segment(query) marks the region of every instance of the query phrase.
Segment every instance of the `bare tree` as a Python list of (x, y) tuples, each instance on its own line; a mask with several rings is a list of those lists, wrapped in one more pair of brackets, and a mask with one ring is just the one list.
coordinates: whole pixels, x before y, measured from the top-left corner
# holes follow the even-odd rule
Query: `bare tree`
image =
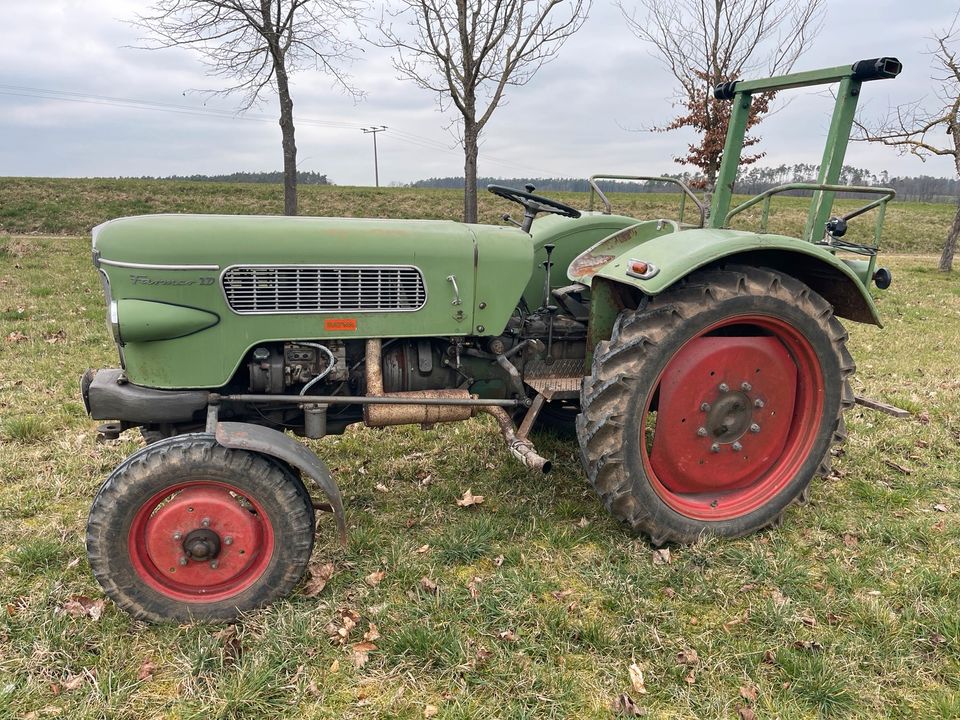
[(227, 78), (235, 83), (215, 94), (242, 93), (242, 111), (260, 103), (268, 91), (275, 91), (279, 100), (284, 172), (284, 211), (288, 216), (297, 214), (297, 152), (289, 80), (291, 73), (306, 67), (317, 68), (333, 78), (334, 84), (354, 95), (358, 93), (342, 70), (355, 47), (342, 33), (343, 22), (358, 19), (363, 0), (157, 0), (147, 15), (138, 16), (133, 24), (150, 32), (148, 49), (180, 47), (190, 48), (200, 53), (211, 75)]
[(399, 9), (390, 19), (405, 21), (406, 28), (397, 30), (391, 21), (383, 20), (378, 25), (382, 38), (376, 44), (395, 49), (394, 66), (403, 78), (411, 79), (420, 87), (437, 93), (442, 110), (451, 102), (459, 113), (465, 177), (464, 222), (477, 222), (477, 164), (480, 134), (504, 96), (507, 86), (521, 86), (528, 82), (540, 67), (554, 57), (562, 45), (585, 21), (592, 0), (398, 0)]
[[(958, 13), (949, 27), (932, 36), (933, 45), (929, 52), (933, 56), (934, 80), (940, 83), (935, 98), (928, 104), (918, 101), (893, 108), (884, 120), (873, 126), (856, 120), (857, 136), (853, 139), (877, 142), (896, 148), (901, 155), (912, 154), (923, 161), (932, 156), (948, 156), (953, 158), (956, 171), (960, 178), (960, 56), (960, 13)], [(958, 208), (948, 231), (939, 263), (939, 271), (951, 272), (960, 230), (960, 194), (958, 194)]]
[[(618, 5), (630, 29), (636, 37), (652, 45), (657, 56), (679, 83), (675, 98), (684, 111), (666, 125), (650, 128), (656, 131), (668, 131), (690, 126), (699, 134), (699, 141), (689, 145), (687, 155), (674, 158), (679, 164), (691, 164), (703, 171), (708, 191), (713, 189), (720, 163), (731, 107), (729, 102), (714, 99), (712, 92), (715, 85), (756, 73), (773, 75), (788, 72), (799, 57), (809, 46), (822, 25), (825, 0), (641, 0), (630, 10), (619, 0)], [(772, 94), (759, 94), (754, 97), (747, 128), (756, 125), (768, 111)], [(762, 154), (742, 157), (741, 164), (748, 164), (762, 158)], [(744, 147), (756, 144), (759, 138), (746, 137)]]

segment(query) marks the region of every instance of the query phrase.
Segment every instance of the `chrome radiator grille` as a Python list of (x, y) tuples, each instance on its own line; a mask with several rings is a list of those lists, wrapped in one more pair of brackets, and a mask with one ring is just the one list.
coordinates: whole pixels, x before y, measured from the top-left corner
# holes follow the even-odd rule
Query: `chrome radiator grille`
[(426, 289), (422, 274), (418, 268), (409, 266), (290, 265), (286, 266), (233, 266), (224, 271), (221, 282), (227, 303), (234, 312), (241, 314), (350, 312), (375, 311), (387, 312), (416, 311), (426, 303)]

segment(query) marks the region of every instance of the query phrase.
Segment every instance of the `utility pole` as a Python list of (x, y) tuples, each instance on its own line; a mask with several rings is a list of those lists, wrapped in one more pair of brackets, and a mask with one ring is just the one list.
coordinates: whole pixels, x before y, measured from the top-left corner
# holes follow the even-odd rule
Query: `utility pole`
[(387, 126), (374, 126), (370, 128), (363, 128), (362, 131), (365, 134), (373, 134), (373, 140), (375, 168), (375, 183), (376, 187), (379, 187), (378, 161), (377, 154), (377, 141), (376, 137), (377, 133), (387, 130)]

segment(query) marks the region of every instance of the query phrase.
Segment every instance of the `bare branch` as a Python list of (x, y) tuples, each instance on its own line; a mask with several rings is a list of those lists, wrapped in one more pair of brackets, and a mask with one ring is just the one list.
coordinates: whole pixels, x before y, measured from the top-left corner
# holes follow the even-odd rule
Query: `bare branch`
[[(662, 131), (691, 127), (700, 133), (700, 143), (688, 146), (688, 155), (674, 159), (680, 164), (691, 164), (701, 169), (712, 187), (720, 162), (730, 109), (729, 103), (714, 100), (711, 89), (717, 84), (754, 73), (775, 74), (788, 72), (801, 54), (807, 49), (823, 22), (825, 0), (641, 0), (629, 7), (621, 0), (617, 2), (629, 29), (641, 40), (651, 45), (657, 58), (679, 83), (678, 100), (685, 111), (664, 126), (651, 128)], [(748, 128), (756, 125), (768, 111), (772, 95), (754, 97)], [(742, 165), (758, 160), (760, 155), (742, 157)], [(757, 143), (758, 138), (748, 137), (743, 146), (748, 147)]]
[(143, 40), (145, 49), (188, 48), (199, 53), (210, 75), (227, 79), (231, 83), (212, 94), (241, 94), (241, 112), (262, 101), (268, 91), (277, 92), (283, 143), (286, 214), (296, 214), (296, 150), (292, 100), (289, 89), (289, 74), (304, 68), (319, 69), (333, 79), (334, 84), (355, 97), (361, 94), (352, 84), (344, 69), (352, 60), (356, 47), (342, 31), (346, 23), (358, 21), (366, 7), (365, 0), (157, 0), (149, 14), (139, 16), (131, 23), (150, 34)]
[(554, 57), (567, 39), (583, 25), (592, 0), (397, 0), (398, 11), (384, 15), (378, 25), (380, 37), (374, 43), (395, 50), (394, 67), (401, 76), (436, 94), (442, 110), (448, 101), (458, 109), (465, 155), (465, 219), (476, 220), (476, 161), (480, 133), (496, 109), (504, 100), (507, 87), (523, 85), (531, 79), (539, 68)]

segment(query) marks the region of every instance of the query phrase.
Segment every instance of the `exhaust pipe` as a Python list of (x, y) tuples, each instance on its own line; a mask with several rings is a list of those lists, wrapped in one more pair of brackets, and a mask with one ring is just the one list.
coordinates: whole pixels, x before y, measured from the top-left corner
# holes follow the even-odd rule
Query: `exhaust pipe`
[[(539, 455), (531, 441), (518, 437), (516, 429), (508, 413), (500, 406), (411, 405), (390, 405), (370, 404), (364, 406), (364, 423), (371, 427), (380, 427), (405, 424), (417, 424), (428, 425), (440, 422), (451, 422), (465, 420), (480, 412), (491, 415), (496, 419), (510, 453), (531, 470), (547, 473), (551, 470), (551, 462)], [(462, 400), (471, 398), (469, 391), (448, 389), (385, 393), (383, 386), (382, 361), (382, 345), (380, 339), (367, 339), (365, 368), (367, 395), (377, 397), (396, 397)]]
[(538, 454), (533, 444), (529, 440), (518, 438), (515, 427), (510, 417), (502, 407), (494, 406), (483, 406), (478, 411), (494, 416), (500, 427), (501, 433), (511, 453), (528, 468), (545, 474), (550, 472), (552, 466), (551, 462)]

